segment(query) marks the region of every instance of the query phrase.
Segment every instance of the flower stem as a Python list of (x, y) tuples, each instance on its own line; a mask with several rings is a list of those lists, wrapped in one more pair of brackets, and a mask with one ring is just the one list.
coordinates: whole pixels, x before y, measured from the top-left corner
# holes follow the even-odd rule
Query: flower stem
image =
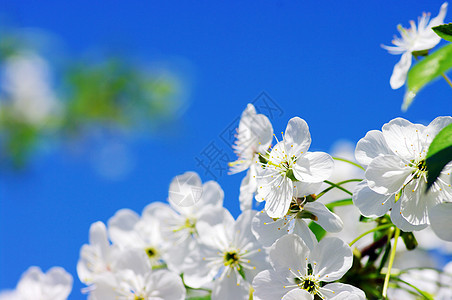
[(430, 300), (434, 300), (430, 295), (416, 287), (416, 286), (397, 277), (393, 277), (393, 280), (403, 283), (412, 288), (420, 294), (425, 299)]
[(335, 184), (328, 181), (329, 182), (325, 181), (324, 182), (329, 184), (332, 185), (321, 192), (317, 195), (316, 194), (316, 199), (317, 199), (322, 196), (329, 191), (334, 188), (338, 188), (351, 195), (353, 194), (344, 188), (340, 187), (342, 185), (346, 183), (353, 182), (359, 182), (363, 180), (361, 179), (350, 179), (348, 180), (342, 181)]
[(325, 205), (327, 208), (331, 210), (332, 209), (335, 207), (342, 206), (353, 205), (353, 203), (352, 198), (346, 198), (348, 199), (337, 200), (332, 202)]
[(452, 89), (452, 82), (448, 76), (444, 73), (441, 73), (442, 76), (451, 87)]
[(349, 245), (350, 247), (354, 244), (360, 239), (370, 233), (381, 230), (389, 228), (395, 225), (392, 224), (385, 224), (374, 228), (370, 230), (365, 232), (353, 240)]
[(331, 157), (335, 160), (346, 162), (359, 168), (365, 171), (365, 168), (360, 165), (359, 164), (349, 160), (343, 158), (335, 157)]
[(327, 180), (324, 180), (324, 182), (330, 185), (331, 185), (331, 187), (326, 189), (327, 190), (322, 191), (319, 195), (317, 195), (316, 199), (317, 199), (334, 187), (339, 189), (345, 192), (350, 195), (353, 195), (353, 193), (339, 185), (345, 183), (343, 182), (337, 183), (337, 184)]
[(400, 233), (400, 229), (396, 227), (395, 230), (394, 239), (394, 243), (393, 248), (392, 248), (389, 262), (388, 267), (386, 274), (384, 283), (383, 288), (382, 296), (386, 299), (387, 295), (387, 291), (389, 283), (390, 275), (391, 275), (391, 271), (395, 256), (397, 245), (398, 240)]

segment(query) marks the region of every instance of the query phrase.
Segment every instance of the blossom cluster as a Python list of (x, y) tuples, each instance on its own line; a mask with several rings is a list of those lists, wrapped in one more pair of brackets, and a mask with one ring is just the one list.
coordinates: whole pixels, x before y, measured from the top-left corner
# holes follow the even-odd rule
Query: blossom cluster
[[(238, 157), (237, 161), (230, 163), (232, 173), (247, 171), (240, 188), (240, 205), (242, 212), (236, 220), (223, 205), (224, 192), (216, 181), (202, 182), (197, 172), (187, 172), (177, 176), (170, 182), (167, 202), (154, 202), (145, 207), (140, 216), (130, 209), (121, 209), (105, 223), (99, 221), (90, 226), (89, 243), (82, 246), (77, 270), (80, 281), (88, 286), (83, 290), (93, 300), (116, 299), (146, 300), (163, 299), (174, 300), (200, 296), (206, 299), (254, 299), (259, 300), (288, 299), (367, 299), (363, 289), (343, 279), (352, 266), (355, 256), (351, 247), (339, 237), (317, 237), (312, 224), (319, 226), (326, 232), (337, 233), (343, 229), (344, 224), (340, 217), (324, 204), (321, 199), (329, 191), (340, 186), (327, 180), (334, 172), (334, 160), (328, 153), (309, 151), (311, 137), (307, 123), (299, 117), (291, 118), (280, 140), (273, 141), (273, 128), (267, 117), (257, 113), (253, 105), (249, 103), (242, 115), (237, 132), (237, 140), (233, 147)], [(384, 227), (395, 226), (405, 232), (422, 230), (430, 225), (438, 237), (449, 240), (451, 220), (441, 213), (441, 207), (452, 203), (450, 165), (446, 168), (430, 191), (425, 193), (426, 170), (425, 165), (426, 150), (435, 135), (452, 121), (452, 117), (439, 117), (426, 126), (412, 123), (399, 117), (384, 125), (382, 131), (372, 130), (357, 143), (355, 157), (366, 169), (363, 180), (356, 186), (352, 199), (363, 216), (382, 222)], [(15, 292), (0, 295), (2, 299), (40, 299), (66, 299), (71, 289), (72, 277), (60, 268), (51, 269), (45, 275), (38, 268), (31, 268), (20, 281)], [(252, 210), (262, 202), (266, 202), (261, 211)], [(36, 290), (30, 297), (29, 290)], [(390, 219), (384, 216), (389, 212)]]
[[(89, 231), (89, 243), (81, 247), (77, 270), (79, 280), (87, 286), (82, 291), (91, 300), (156, 300), (211, 299), (216, 300), (375, 299), (416, 299), (417, 294), (426, 299), (452, 299), (452, 261), (441, 270), (392, 270), (400, 237), (408, 251), (417, 247), (416, 237), (427, 244), (452, 242), (452, 193), (451, 180), (452, 162), (445, 166), (431, 187), (427, 188), (428, 176), (427, 155), (430, 145), (440, 131), (452, 123), (451, 116), (436, 117), (429, 125), (415, 124), (402, 118), (396, 118), (383, 125), (381, 130), (370, 130), (356, 145), (354, 159), (334, 158), (327, 153), (310, 151), (311, 136), (307, 122), (299, 117), (291, 118), (280, 138), (275, 134), (270, 120), (249, 103), (241, 115), (233, 148), (238, 160), (229, 163), (231, 174), (247, 172), (241, 182), (239, 200), (241, 214), (236, 218), (223, 206), (224, 191), (216, 181), (203, 182), (196, 172), (187, 172), (177, 176), (170, 182), (167, 202), (154, 202), (145, 207), (140, 215), (129, 209), (120, 209), (105, 223), (99, 221), (92, 224)], [(12, 99), (23, 99), (12, 104), (14, 115), (30, 124), (40, 124), (60, 110), (54, 96), (45, 84), (47, 65), (36, 55), (12, 58), (5, 69)], [(393, 40), (394, 46), (382, 46), (393, 54), (402, 54), (400, 62), (395, 65), (390, 81), (391, 87), (396, 90), (405, 83), (413, 57), (426, 56), (441, 40), (431, 29), (444, 21), (448, 4), (444, 2), (437, 17), (431, 19), (426, 13), (408, 29), (398, 26), (401, 37)], [(55, 267), (44, 273), (37, 267), (31, 267), (24, 273), (15, 290), (0, 293), (0, 300), (66, 300), (71, 292), (73, 279), (63, 268)], [(333, 173), (344, 172), (335, 165), (336, 160), (358, 170), (358, 178), (333, 179)], [(359, 221), (377, 226), (351, 237), (348, 223), (353, 222), (354, 228)], [(356, 242), (372, 233), (373, 237), (363, 249), (351, 248)], [(336, 208), (347, 205), (350, 214), (342, 220)], [(350, 197), (346, 200), (334, 194), (338, 191)], [(351, 192), (347, 184), (355, 184)], [(360, 212), (353, 215), (353, 208)]]

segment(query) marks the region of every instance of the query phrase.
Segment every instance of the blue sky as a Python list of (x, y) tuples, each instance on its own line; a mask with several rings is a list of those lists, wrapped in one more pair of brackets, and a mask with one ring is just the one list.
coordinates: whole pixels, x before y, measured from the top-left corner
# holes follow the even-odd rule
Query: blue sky
[[(106, 222), (119, 208), (130, 208), (139, 212), (151, 201), (165, 201), (169, 184), (173, 176), (192, 170), (199, 172), (204, 181), (212, 179), (195, 161), (212, 142), (232, 158), (232, 152), (220, 137), (246, 106), (264, 91), (280, 109), (280, 113), (271, 118), (275, 132), (283, 131), (290, 117), (298, 116), (306, 120), (310, 127), (313, 150), (328, 151), (337, 140), (346, 139), (356, 143), (368, 130), (377, 129), (393, 118), (400, 116), (415, 122), (428, 123), (437, 116), (450, 114), (452, 89), (443, 81), (437, 81), (423, 90), (406, 113), (400, 111), (404, 88), (394, 91), (389, 87), (389, 77), (399, 57), (390, 55), (379, 46), (384, 43), (389, 45), (399, 23), (405, 26), (424, 11), (437, 15), (442, 1), (228, 1), (87, 1), (19, 1), (5, 0), (0, 8), (0, 21), (19, 29), (36, 28), (46, 31), (57, 38), (60, 51), (70, 58), (79, 58), (94, 51), (120, 53), (151, 66), (156, 63), (166, 66), (184, 78), (188, 87), (188, 105), (170, 129), (163, 127), (152, 133), (142, 132), (133, 136), (113, 138), (125, 144), (134, 166), (127, 176), (114, 180), (100, 176), (93, 166), (93, 151), (71, 151), (69, 145), (64, 144), (47, 150), (25, 172), (13, 173), (0, 170), (0, 289), (14, 287), (22, 272), (34, 264), (46, 270), (55, 265), (62, 266), (74, 275), (74, 289), (70, 299), (84, 299), (79, 291), (83, 286), (76, 276), (75, 269), (81, 245), (87, 242), (89, 225), (98, 220)], [(238, 190), (243, 174), (231, 176), (216, 174), (225, 192), (225, 206), (238, 215)], [(452, 19), (446, 15), (446, 23)]]

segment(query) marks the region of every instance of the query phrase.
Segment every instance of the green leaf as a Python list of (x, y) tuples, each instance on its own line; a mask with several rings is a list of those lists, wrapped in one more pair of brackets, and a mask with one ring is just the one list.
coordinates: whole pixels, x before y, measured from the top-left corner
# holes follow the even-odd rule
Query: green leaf
[(452, 161), (452, 125), (451, 123), (439, 132), (433, 140), (429, 147), (428, 152), (426, 158), (427, 180), (427, 187), (426, 192), (432, 186), (440, 174), (445, 165), (451, 161)]
[(442, 38), (447, 41), (452, 42), (452, 23), (448, 23), (450, 24), (445, 24), (437, 26), (432, 28), (435, 33)]
[(314, 222), (311, 222), (308, 227), (309, 227), (316, 237), (319, 242), (326, 234), (326, 232), (321, 226)]
[(409, 71), (407, 79), (407, 90), (404, 96), (402, 107), (402, 111), (406, 111), (411, 104), (417, 94), (424, 86), (448, 71), (452, 68), (452, 43), (443, 47), (420, 61)]

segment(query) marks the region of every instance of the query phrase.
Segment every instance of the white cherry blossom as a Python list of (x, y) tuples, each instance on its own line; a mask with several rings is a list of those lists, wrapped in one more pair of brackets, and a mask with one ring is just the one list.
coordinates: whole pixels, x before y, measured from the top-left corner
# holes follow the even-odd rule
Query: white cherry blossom
[(237, 161), (230, 163), (232, 174), (248, 170), (246, 175), (241, 183), (239, 201), (240, 199), (240, 206), (242, 211), (252, 208), (252, 200), (257, 188), (257, 184), (255, 176), (258, 165), (255, 160), (259, 160), (259, 153), (265, 153), (269, 148), (271, 144), (273, 136), (273, 129), (269, 120), (265, 115), (257, 113), (253, 104), (249, 103), (246, 108), (242, 113), (238, 129), (235, 143), (233, 146), (234, 151), (238, 157)]
[(402, 54), (400, 61), (395, 66), (390, 80), (390, 84), (393, 89), (398, 89), (404, 84), (412, 62), (412, 56), (413, 52), (423, 51), (428, 50), (434, 47), (439, 43), (441, 39), (431, 28), (443, 24), (448, 5), (446, 1), (441, 7), (438, 16), (430, 20), (430, 14), (424, 13), (420, 18), (419, 16), (417, 27), (415, 21), (410, 21), (411, 28), (406, 29), (399, 24), (397, 28), (401, 36), (401, 37), (395, 37), (392, 42), (395, 46), (388, 46), (382, 45), (383, 48), (389, 51), (389, 53), (397, 55)]
[[(279, 239), (270, 249), (270, 261), (273, 268), (259, 273), (253, 281), (253, 287), (255, 291), (253, 296), (255, 300), (303, 299), (312, 300), (316, 295), (323, 299), (366, 299), (364, 292), (357, 288), (350, 285), (338, 283), (329, 283), (338, 280), (349, 270), (352, 265), (353, 256), (351, 248), (338, 238), (325, 238), (311, 249), (307, 247), (301, 238), (297, 235), (289, 234)], [(324, 285), (321, 283), (328, 283)]]
[(303, 183), (319, 183), (326, 179), (332, 174), (334, 166), (333, 160), (327, 153), (321, 152), (307, 152), (311, 143), (311, 139), (307, 123), (298, 116), (289, 120), (285, 133), (282, 140), (276, 144), (268, 155), (268, 162), (264, 164), (256, 177), (258, 181), (258, 186), (257, 193), (255, 197), (258, 202), (265, 201), (265, 210), (270, 217), (275, 218), (280, 218), (285, 216), (293, 199), (296, 194), (296, 187), (295, 182), (300, 181)]
[(202, 246), (199, 253), (194, 252), (190, 253), (191, 266), (185, 270), (184, 279), (187, 285), (194, 288), (198, 288), (210, 283), (214, 280), (212, 290), (212, 300), (225, 300), (230, 299), (245, 300), (249, 299), (250, 285), (255, 275), (262, 270), (268, 268), (268, 264), (265, 252), (251, 232), (251, 221), (256, 212), (251, 210), (245, 211), (235, 221), (228, 211), (225, 209), (222, 215), (211, 216), (216, 219), (220, 218), (223, 221), (217, 225), (215, 220), (212, 220), (215, 225), (208, 221), (198, 222), (197, 228)]
[(445, 168), (436, 182), (426, 194), (426, 172), (425, 159), (429, 145), (438, 132), (452, 121), (452, 117), (438, 117), (427, 126), (412, 123), (402, 118), (397, 118), (384, 125), (381, 131), (373, 130), (369, 132), (358, 142), (355, 153), (357, 160), (367, 168), (365, 175), (366, 179), (357, 186), (353, 196), (354, 203), (364, 216), (373, 217), (381, 216), (390, 210), (393, 223), (405, 231), (421, 230), (434, 221), (435, 211), (430, 212), (435, 206), (444, 202), (452, 202), (452, 189), (450, 183), (450, 164)]
[(0, 300), (50, 300), (48, 299), (57, 300), (66, 300), (71, 292), (72, 288), (73, 280), (72, 276), (60, 267), (54, 267), (50, 269), (44, 274), (39, 267), (32, 266), (25, 272), (24, 272), (15, 290), (0, 293)]

